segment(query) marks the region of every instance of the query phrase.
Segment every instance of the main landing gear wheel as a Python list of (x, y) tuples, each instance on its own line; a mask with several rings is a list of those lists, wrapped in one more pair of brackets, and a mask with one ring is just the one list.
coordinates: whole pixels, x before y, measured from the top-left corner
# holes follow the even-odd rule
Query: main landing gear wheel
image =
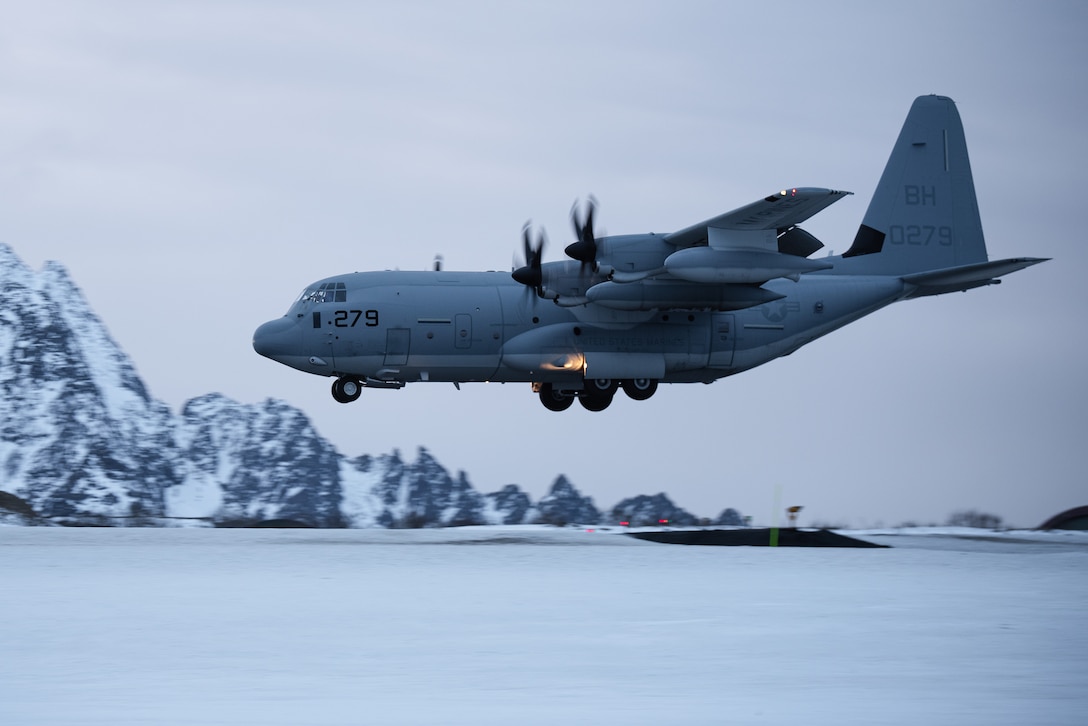
[(335, 380), (332, 385), (332, 396), (337, 402), (346, 404), (353, 402), (359, 398), (363, 388), (361, 383), (356, 379), (348, 377), (342, 377)]
[(624, 391), (630, 399), (641, 401), (648, 399), (656, 392), (658, 385), (656, 380), (645, 378), (637, 378), (639, 379), (624, 380), (621, 385)]
[(609, 379), (592, 379), (585, 382), (585, 388), (578, 400), (585, 409), (596, 412), (606, 409), (611, 404), (619, 383)]
[(549, 410), (558, 412), (568, 409), (573, 403), (575, 397), (563, 393), (555, 388), (551, 383), (545, 383), (540, 386), (539, 395), (542, 404)]

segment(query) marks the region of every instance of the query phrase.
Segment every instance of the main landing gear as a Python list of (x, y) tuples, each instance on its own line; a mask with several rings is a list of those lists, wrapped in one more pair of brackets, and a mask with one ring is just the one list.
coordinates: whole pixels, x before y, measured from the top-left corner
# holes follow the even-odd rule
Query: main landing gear
[(619, 381), (608, 379), (590, 379), (585, 382), (585, 387), (579, 391), (558, 389), (551, 383), (543, 383), (534, 386), (544, 407), (552, 411), (563, 411), (569, 408), (576, 398), (585, 409), (596, 412), (606, 409), (611, 403), (618, 389), (622, 388), (629, 398), (641, 401), (649, 398), (657, 391), (658, 381), (651, 379), (642, 378)]

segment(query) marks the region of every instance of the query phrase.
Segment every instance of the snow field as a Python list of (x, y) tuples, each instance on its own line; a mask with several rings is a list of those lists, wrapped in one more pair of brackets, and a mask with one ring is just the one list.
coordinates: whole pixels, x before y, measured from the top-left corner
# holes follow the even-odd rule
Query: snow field
[(662, 546), (598, 532), (520, 528), (402, 531), (75, 529), (1, 527), (0, 537), (0, 724), (707, 724), (732, 723), (779, 724), (1077, 724), (1088, 706), (1088, 539), (990, 542), (942, 536), (878, 537), (895, 549), (868, 550)]

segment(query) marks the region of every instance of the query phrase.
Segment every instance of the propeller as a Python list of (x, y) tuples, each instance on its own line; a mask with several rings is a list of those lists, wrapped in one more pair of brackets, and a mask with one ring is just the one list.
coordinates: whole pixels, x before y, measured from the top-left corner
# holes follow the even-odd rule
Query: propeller
[(525, 264), (512, 272), (513, 279), (519, 283), (535, 290), (537, 296), (543, 298), (544, 294), (542, 268), (542, 261), (543, 251), (546, 244), (546, 234), (542, 228), (536, 236), (536, 244), (533, 243), (530, 224), (528, 221), (524, 226), (522, 232)]
[(585, 212), (581, 219), (579, 217), (578, 202), (573, 203), (571, 211), (571, 219), (577, 241), (565, 247), (565, 253), (570, 257), (581, 262), (584, 269), (587, 265), (592, 269), (596, 268), (597, 244), (594, 234), (593, 220), (597, 203), (595, 198), (591, 195), (587, 200), (584, 206)]

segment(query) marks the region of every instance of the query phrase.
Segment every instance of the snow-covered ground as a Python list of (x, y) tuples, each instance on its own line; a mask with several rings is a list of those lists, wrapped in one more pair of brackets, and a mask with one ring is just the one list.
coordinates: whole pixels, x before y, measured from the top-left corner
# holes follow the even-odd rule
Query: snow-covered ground
[(965, 530), (872, 531), (863, 534), (894, 549), (818, 549), (691, 547), (653, 544), (600, 531), (503, 528), (410, 531), (354, 530), (77, 529), (0, 527), (0, 724), (723, 724), (1080, 724), (1088, 708), (1088, 534), (985, 533)]

